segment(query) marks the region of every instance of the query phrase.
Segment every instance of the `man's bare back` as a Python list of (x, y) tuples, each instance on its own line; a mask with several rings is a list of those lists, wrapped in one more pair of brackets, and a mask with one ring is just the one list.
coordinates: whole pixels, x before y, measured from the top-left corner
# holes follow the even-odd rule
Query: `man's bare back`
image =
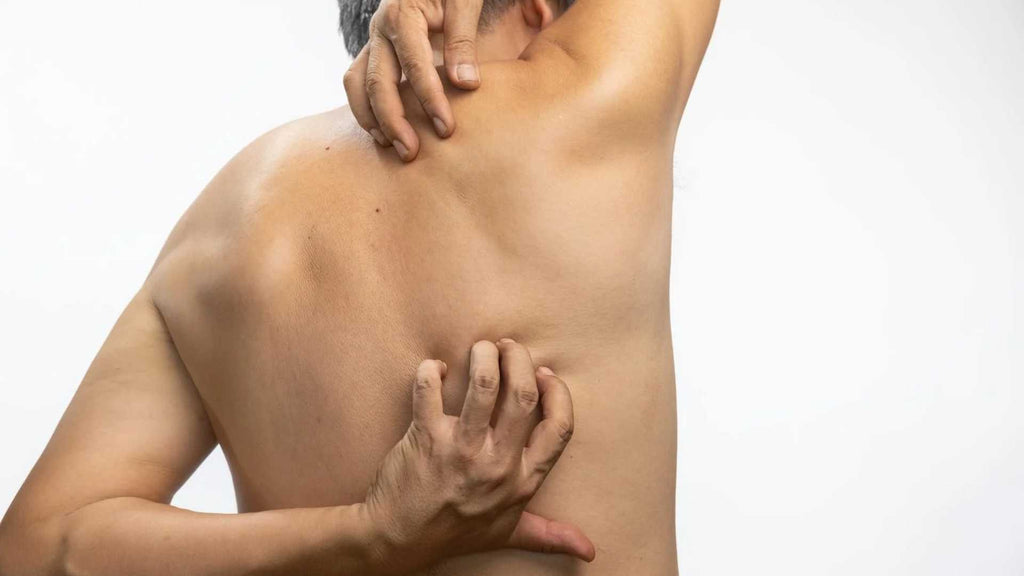
[[(232, 470), (240, 512), (334, 506), (362, 502), (382, 460), (410, 425), (409, 385), (422, 358), (440, 358), (450, 366), (443, 390), (445, 413), (458, 415), (467, 391), (468, 351), (475, 341), (510, 337), (528, 347), (536, 364), (552, 367), (572, 390), (576, 427), (575, 439), (526, 510), (578, 525), (597, 544), (597, 561), (588, 565), (570, 557), (506, 550), (448, 559), (428, 572), (435, 575), (602, 574), (675, 574), (674, 506), (676, 441), (675, 396), (668, 298), (672, 189), (672, 143), (686, 94), (673, 100), (642, 92), (632, 98), (649, 98), (635, 122), (607, 106), (607, 86), (565, 83), (565, 76), (536, 74), (549, 56), (541, 49), (537, 58), (483, 65), (481, 89), (471, 94), (449, 93), (460, 128), (449, 140), (435, 138), (408, 85), (401, 96), (421, 137), (416, 161), (405, 165), (361, 130), (347, 108), (295, 121), (258, 139), (227, 165), (179, 222), (147, 283), (146, 297), (158, 311), (203, 410), (185, 406), (181, 412), (207, 418), (214, 436), (188, 439), (207, 451), (219, 441)], [(693, 42), (702, 49), (676, 79), (687, 93), (707, 37)]]
[[(575, 440), (529, 509), (579, 524), (611, 560), (642, 561), (643, 573), (670, 573), (674, 547), (675, 402), (668, 311), (670, 159), (636, 172), (636, 159), (534, 158), (517, 170), (521, 157), (488, 161), (475, 155), (470, 127), (448, 142), (426, 141), (416, 163), (406, 166), (371, 142), (344, 109), (298, 121), (265, 137), (233, 163), (194, 206), (167, 257), (182, 263), (155, 298), (207, 409), (234, 474), (240, 511), (321, 506), (362, 501), (384, 454), (400, 439), (411, 418), (407, 387), (421, 358), (442, 358), (451, 366), (445, 392), (446, 413), (457, 414), (465, 397), (468, 351), (475, 341), (509, 336), (528, 346), (536, 362), (553, 368), (572, 388), (577, 417)], [(454, 561), (442, 574), (519, 574), (548, 566), (562, 568), (571, 560), (510, 551)], [(621, 574), (627, 567), (601, 561), (592, 573)]]

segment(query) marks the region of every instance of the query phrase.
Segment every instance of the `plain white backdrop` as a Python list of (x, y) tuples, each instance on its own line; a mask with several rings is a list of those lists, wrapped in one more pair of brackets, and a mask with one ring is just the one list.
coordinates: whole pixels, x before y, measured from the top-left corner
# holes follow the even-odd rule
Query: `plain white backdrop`
[[(677, 157), (672, 303), (679, 390), (678, 534), (683, 575), (1019, 575), (1024, 573), (1024, 140), (1024, 0), (724, 0), (716, 34), (681, 129)], [(172, 225), (204, 185), (237, 150), (261, 133), (283, 122), (346, 103), (340, 79), (349, 61), (337, 33), (334, 1), (234, 0), (148, 3), (111, 0), (34, 2), (0, 0), (0, 514), (9, 505), (118, 314), (142, 281)], [(231, 479), (217, 451), (174, 499), (177, 506), (206, 511), (234, 512)]]

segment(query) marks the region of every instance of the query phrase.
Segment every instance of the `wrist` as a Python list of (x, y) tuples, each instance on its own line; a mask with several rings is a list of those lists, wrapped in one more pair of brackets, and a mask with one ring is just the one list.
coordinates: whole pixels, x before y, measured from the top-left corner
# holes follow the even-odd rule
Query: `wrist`
[(357, 574), (369, 576), (390, 576), (395, 573), (390, 567), (392, 556), (387, 536), (383, 528), (373, 517), (364, 502), (351, 505), (338, 506), (333, 509), (334, 527), (332, 531), (335, 536), (334, 546), (337, 556), (338, 573), (342, 575)]
[(396, 566), (399, 560), (397, 543), (388, 530), (386, 524), (373, 513), (369, 505), (361, 502), (351, 506), (347, 506), (358, 528), (359, 544), (365, 568), (361, 573), (370, 576), (392, 576), (400, 573)]

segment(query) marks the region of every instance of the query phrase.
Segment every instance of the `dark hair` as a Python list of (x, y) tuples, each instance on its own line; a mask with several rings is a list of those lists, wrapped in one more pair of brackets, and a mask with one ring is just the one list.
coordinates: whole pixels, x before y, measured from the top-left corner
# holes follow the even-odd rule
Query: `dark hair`
[[(381, 0), (338, 0), (340, 12), (340, 27), (346, 48), (354, 58), (369, 40), (369, 27), (370, 21)], [(514, 4), (518, 0), (484, 0), (479, 24), (484, 28)], [(566, 9), (574, 0), (557, 0), (559, 8)]]

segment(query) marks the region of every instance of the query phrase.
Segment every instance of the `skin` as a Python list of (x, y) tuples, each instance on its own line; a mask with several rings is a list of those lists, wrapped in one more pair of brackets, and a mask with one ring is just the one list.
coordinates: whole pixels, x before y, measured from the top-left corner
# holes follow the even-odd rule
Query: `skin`
[[(136, 298), (130, 303), (85, 378), (46, 450), (0, 524), (0, 574), (267, 574), (600, 575), (676, 574), (674, 515), (676, 414), (668, 299), (673, 145), (678, 124), (712, 29), (718, 4), (713, 0), (581, 0), (563, 16), (543, 2), (522, 1), (476, 41), (480, 86), (468, 93), (441, 81), (452, 116), (446, 140), (437, 136), (435, 123), (411, 84), (380, 81), (360, 99), (371, 65), (346, 75), (352, 106), (292, 122), (261, 137), (227, 164), (181, 219)], [(216, 443), (222, 445), (233, 475), (240, 515), (202, 515), (166, 505)], [(416, 150), (402, 159), (366, 134), (367, 109), (382, 129), (390, 124), (386, 111), (403, 116), (417, 136)], [(496, 382), (494, 407), (484, 435), (477, 396)], [(388, 106), (366, 104), (396, 88)]]

